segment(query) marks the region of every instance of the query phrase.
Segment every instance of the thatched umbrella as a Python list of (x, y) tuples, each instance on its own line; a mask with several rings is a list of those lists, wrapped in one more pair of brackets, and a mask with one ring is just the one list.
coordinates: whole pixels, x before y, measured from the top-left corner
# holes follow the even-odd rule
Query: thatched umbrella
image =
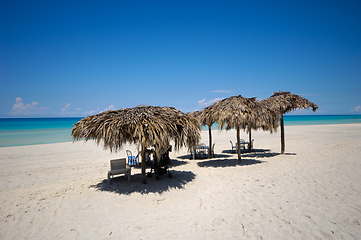
[[(237, 143), (241, 142), (240, 141), (240, 129), (246, 129), (247, 125), (254, 127), (265, 127), (269, 125), (273, 120), (272, 116), (270, 115), (270, 111), (265, 108), (254, 98), (245, 98), (240, 95), (236, 95), (219, 101), (207, 107), (203, 110), (204, 118), (211, 120), (211, 121), (216, 120), (219, 125), (221, 129), (230, 130), (228, 129), (236, 128), (237, 134)], [(237, 148), (238, 160), (241, 162), (240, 144), (237, 144)]]
[(271, 110), (278, 114), (280, 120), (281, 130), (281, 154), (285, 154), (285, 146), (284, 125), (283, 114), (298, 109), (307, 109), (311, 107), (313, 111), (317, 111), (315, 110), (319, 107), (305, 98), (295, 94), (291, 94), (290, 92), (286, 92), (278, 91), (280, 92), (275, 92), (272, 96), (267, 99), (260, 101), (264, 104)]
[(212, 158), (212, 150), (211, 152), (212, 146), (212, 139), (211, 126), (217, 121), (213, 118), (209, 118), (205, 117), (204, 112), (202, 111), (197, 111), (188, 113), (190, 115), (196, 118), (200, 123), (200, 125), (206, 125), (208, 126), (209, 136), (209, 145), (208, 158)]
[(158, 156), (167, 150), (170, 140), (174, 140), (176, 150), (183, 146), (193, 147), (198, 144), (200, 137), (200, 127), (196, 119), (181, 112), (171, 107), (140, 106), (142, 107), (128, 108), (104, 112), (84, 118), (75, 124), (72, 131), (73, 141), (84, 139), (85, 141), (93, 139), (98, 143), (103, 142), (104, 148), (113, 151), (118, 151), (125, 143), (138, 144), (141, 146), (142, 161), (141, 165), (142, 171), (142, 182), (146, 183), (146, 178), (145, 170), (146, 166), (145, 157), (145, 151), (147, 147), (156, 146), (156, 155)]

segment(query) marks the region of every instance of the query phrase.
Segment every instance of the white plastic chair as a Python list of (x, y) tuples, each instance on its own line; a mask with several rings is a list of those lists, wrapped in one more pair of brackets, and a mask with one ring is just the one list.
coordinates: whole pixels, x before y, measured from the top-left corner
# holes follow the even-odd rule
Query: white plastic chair
[(126, 158), (121, 158), (123, 159), (116, 159), (110, 160), (110, 166), (111, 170), (110, 171), (109, 170), (107, 175), (108, 183), (111, 184), (111, 177), (115, 176), (113, 175), (125, 174), (125, 175), (128, 179), (129, 182), (130, 180), (131, 173), (131, 169), (126, 163)]

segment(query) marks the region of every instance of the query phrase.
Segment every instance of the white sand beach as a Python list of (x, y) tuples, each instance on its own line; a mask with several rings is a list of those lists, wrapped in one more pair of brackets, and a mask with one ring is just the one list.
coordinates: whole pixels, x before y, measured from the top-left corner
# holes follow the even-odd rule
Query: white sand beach
[[(146, 186), (140, 182), (140, 169), (132, 168), (132, 181), (128, 182), (124, 176), (115, 179), (109, 186), (106, 179), (110, 159), (125, 157), (125, 149), (136, 150), (136, 146), (125, 146), (119, 153), (112, 153), (91, 142), (64, 143), (0, 148), (0, 239), (361, 239), (361, 124), (346, 124), (340, 125), (286, 126), (286, 155), (280, 155), (280, 131), (273, 133), (253, 130), (254, 152), (242, 154), (242, 164), (238, 163), (236, 154), (230, 153), (230, 140), (235, 141), (235, 131), (213, 131), (216, 159), (190, 160), (186, 149), (171, 153), (172, 163), (171, 172), (174, 177), (148, 178)], [(208, 132), (204, 131), (201, 141), (208, 145)], [(242, 138), (247, 139), (248, 135), (242, 132)]]

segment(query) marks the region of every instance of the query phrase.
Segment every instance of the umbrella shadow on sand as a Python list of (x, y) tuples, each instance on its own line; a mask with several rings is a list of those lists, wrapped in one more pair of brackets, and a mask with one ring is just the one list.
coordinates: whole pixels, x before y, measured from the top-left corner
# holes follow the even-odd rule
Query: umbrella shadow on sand
[[(262, 158), (269, 158), (281, 155), (281, 153), (278, 153), (272, 152), (268, 149), (253, 149), (251, 153), (245, 152), (247, 153), (242, 153), (242, 157), (241, 165), (238, 160), (239, 159), (231, 158), (226, 158), (222, 160), (219, 159), (215, 160), (210, 160), (197, 163), (199, 167), (215, 167), (213, 168), (222, 167), (226, 167), (245, 166), (259, 164), (266, 162), (266, 161), (257, 160), (257, 159)], [(232, 150), (223, 150), (222, 153), (232, 154)], [(283, 155), (296, 155), (296, 153), (286, 153)], [(237, 155), (233, 153), (234, 157)], [(231, 155), (226, 155), (229, 156)]]
[(171, 159), (171, 163), (170, 167), (175, 167), (185, 165), (189, 163), (185, 161), (175, 160), (177, 159)]
[(192, 158), (191, 154), (187, 154), (185, 155), (177, 156), (177, 158), (182, 159), (188, 160), (192, 159)]
[[(269, 158), (281, 155), (283, 154), (280, 154), (282, 153), (272, 152), (268, 149), (253, 149), (252, 152), (248, 153), (249, 152), (242, 153), (242, 156), (252, 158)], [(232, 151), (230, 150), (225, 150), (221, 152), (224, 153), (232, 153)], [(296, 153), (285, 153), (284, 155), (296, 155)]]
[(147, 184), (141, 184), (141, 174), (135, 174), (131, 176), (131, 181), (129, 182), (125, 176), (121, 176), (117, 177), (111, 179), (111, 185), (109, 185), (107, 179), (105, 179), (101, 182), (95, 185), (90, 186), (100, 191), (104, 191), (127, 195), (134, 193), (148, 194), (149, 193), (158, 193), (160, 194), (164, 192), (169, 191), (173, 189), (181, 189), (187, 184), (191, 182), (195, 179), (195, 174), (189, 171), (177, 171), (171, 170), (169, 171), (172, 175), (172, 178), (168, 178), (168, 174), (161, 175), (159, 180), (156, 179), (154, 174), (153, 177), (147, 178)]
[(214, 168), (223, 167), (221, 168), (228, 167), (245, 166), (249, 165), (260, 164), (266, 161), (259, 161), (259, 160), (243, 158), (241, 164), (239, 163), (238, 159), (224, 159), (220, 160), (220, 159), (215, 160), (203, 161), (198, 163), (198, 166), (201, 167), (212, 167)]
[[(228, 158), (233, 156), (230, 154), (223, 154), (224, 153), (225, 153), (223, 150), (222, 154), (219, 154), (214, 154), (215, 157), (212, 157), (212, 159), (217, 158)], [(185, 155), (177, 156), (177, 158), (182, 159), (189, 160), (193, 160), (193, 156), (191, 154), (187, 154)], [(208, 155), (206, 158), (197, 158), (196, 160), (208, 159)]]

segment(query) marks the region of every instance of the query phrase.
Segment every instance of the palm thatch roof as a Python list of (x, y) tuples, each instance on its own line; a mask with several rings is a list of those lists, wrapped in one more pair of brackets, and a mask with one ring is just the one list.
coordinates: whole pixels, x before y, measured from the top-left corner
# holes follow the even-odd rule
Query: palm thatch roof
[[(143, 154), (146, 148), (152, 146), (157, 146), (156, 150), (158, 156), (167, 149), (170, 141), (174, 141), (176, 150), (183, 146), (193, 147), (198, 144), (200, 137), (200, 127), (197, 120), (193, 117), (185, 114), (175, 108), (169, 107), (139, 106), (141, 107), (119, 109), (104, 112), (84, 118), (75, 124), (74, 124), (72, 132), (73, 141), (84, 139), (86, 141), (91, 140), (95, 140), (98, 144), (103, 142), (104, 148), (113, 151), (117, 151), (121, 149), (124, 144), (128, 143), (141, 145)], [(144, 179), (141, 181), (145, 181), (145, 161), (142, 161), (142, 179), (143, 177), (143, 166), (144, 168)], [(145, 159), (143, 155), (141, 159)]]
[(210, 119), (213, 121), (217, 121), (221, 129), (229, 130), (238, 126), (242, 129), (247, 129), (250, 127), (254, 129), (262, 128), (264, 130), (274, 131), (277, 127), (276, 119), (273, 112), (272, 112), (262, 104), (255, 98), (247, 98), (237, 95), (219, 101), (208, 107), (204, 109), (202, 117), (203, 117), (202, 121), (204, 122)]
[(197, 111), (188, 113), (189, 114), (199, 120), (199, 121), (201, 125), (206, 125), (211, 126), (218, 120), (214, 118), (216, 117), (210, 116), (206, 116), (204, 111)]
[(275, 93), (270, 97), (261, 101), (265, 106), (279, 116), (281, 128), (281, 154), (285, 154), (285, 146), (284, 125), (283, 114), (298, 109), (306, 109), (311, 108), (314, 112), (318, 109), (317, 105), (304, 98), (300, 96), (289, 92), (284, 92), (280, 91)]
[[(205, 123), (217, 121), (221, 129), (225, 129), (228, 130), (233, 128), (237, 128), (237, 143), (240, 139), (240, 129), (247, 129), (256, 128), (256, 129), (261, 128), (267, 130), (274, 131), (277, 127), (277, 122), (275, 114), (268, 109), (262, 104), (254, 98), (247, 98), (237, 95), (219, 101), (204, 109), (201, 115), (201, 121)], [(238, 144), (237, 152), (239, 161), (241, 161), (240, 149)]]
[(199, 125), (203, 125), (201, 122), (201, 116), (203, 112), (201, 111), (196, 111), (192, 112), (188, 112), (187, 115), (191, 116), (196, 119), (199, 123)]
[(317, 111), (318, 107), (317, 105), (302, 97), (298, 95), (290, 93), (291, 92), (284, 92), (280, 91), (278, 92), (274, 92), (274, 94), (270, 97), (261, 101), (264, 104), (270, 109), (274, 111), (279, 112), (279, 114), (283, 114), (298, 109), (305, 109), (312, 108), (313, 111)]

